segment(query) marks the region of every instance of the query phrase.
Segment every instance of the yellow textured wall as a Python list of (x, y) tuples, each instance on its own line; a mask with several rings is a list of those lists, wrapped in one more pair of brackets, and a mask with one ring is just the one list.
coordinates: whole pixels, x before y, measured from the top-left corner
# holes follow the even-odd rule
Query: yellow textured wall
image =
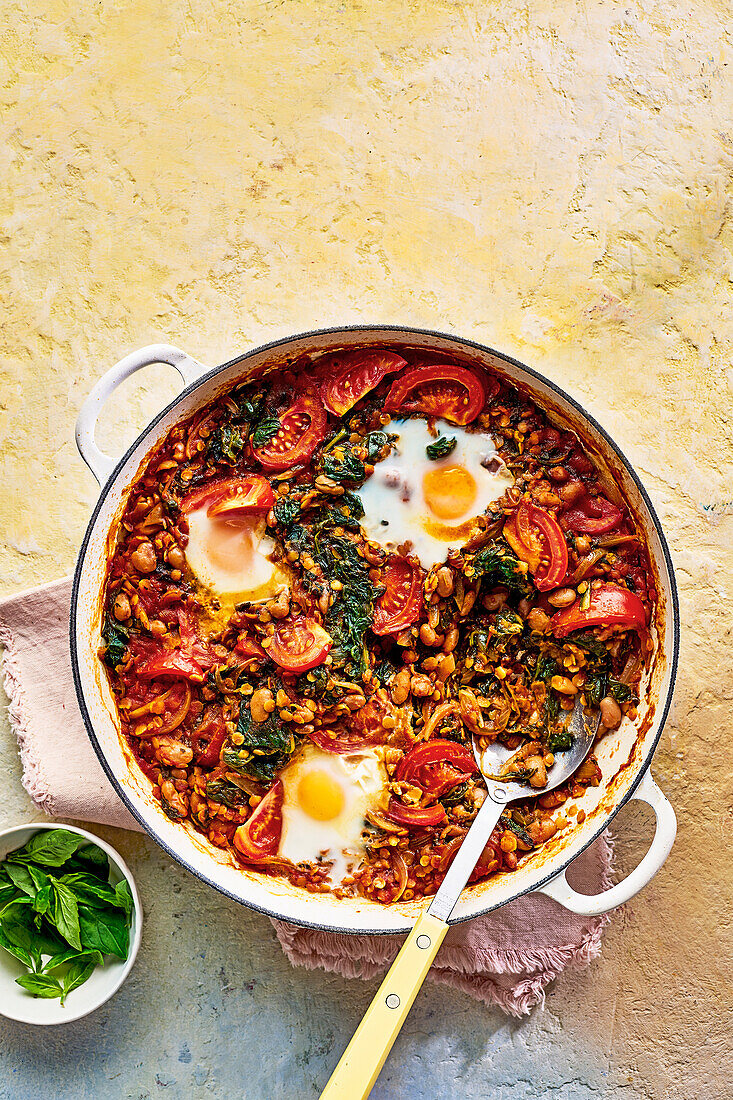
[[(731, 633), (730, 577), (733, 512), (731, 423), (733, 66), (728, 5), (670, 0), (646, 3), (377, 2), (223, 2), (166, 5), (48, 1), (41, 6), (5, 4), (0, 45), (0, 205), (3, 320), (0, 336), (0, 589), (7, 593), (70, 571), (96, 490), (71, 441), (76, 411), (95, 379), (122, 354), (147, 342), (173, 342), (211, 366), (273, 336), (336, 323), (385, 321), (452, 330), (517, 355), (573, 392), (613, 434), (638, 467), (665, 522), (678, 571), (685, 628), (676, 712), (659, 751), (654, 771), (680, 813), (679, 842), (661, 874), (609, 931), (605, 960), (579, 983), (578, 1015), (606, 1045), (613, 1077), (657, 1098), (688, 1095), (694, 1081), (701, 1097), (724, 1097), (715, 1066), (727, 1039), (708, 1022), (733, 995), (730, 978)], [(160, 372), (119, 401), (105, 421), (105, 441), (119, 449), (174, 390), (169, 375)], [(643, 843), (632, 821), (623, 854), (628, 863)]]

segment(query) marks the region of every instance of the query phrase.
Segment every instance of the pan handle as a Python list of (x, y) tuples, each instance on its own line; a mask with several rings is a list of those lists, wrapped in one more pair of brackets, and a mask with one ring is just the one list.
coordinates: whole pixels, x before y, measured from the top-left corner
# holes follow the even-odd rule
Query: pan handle
[(109, 397), (123, 381), (144, 367), (156, 363), (165, 363), (174, 367), (187, 387), (208, 369), (182, 351), (170, 345), (154, 344), (130, 353), (104, 374), (97, 382), (82, 406), (77, 419), (75, 433), (77, 446), (81, 456), (101, 486), (106, 482), (116, 465), (117, 460), (103, 453), (96, 444), (95, 435), (98, 416)]
[(602, 893), (591, 895), (579, 894), (566, 882), (565, 871), (537, 890), (555, 900), (565, 908), (580, 915), (591, 916), (602, 914), (628, 901), (646, 885), (659, 870), (669, 854), (674, 842), (677, 828), (676, 815), (671, 804), (653, 780), (651, 773), (647, 772), (631, 797), (645, 802), (653, 808), (656, 818), (656, 830), (650, 847), (638, 866), (622, 881)]

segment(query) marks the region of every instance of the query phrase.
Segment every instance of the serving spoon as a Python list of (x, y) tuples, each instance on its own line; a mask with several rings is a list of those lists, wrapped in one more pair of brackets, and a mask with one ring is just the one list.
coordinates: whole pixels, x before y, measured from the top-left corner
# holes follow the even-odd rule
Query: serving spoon
[(429, 908), (421, 914), (386, 976), (321, 1095), (322, 1100), (364, 1100), (369, 1094), (449, 928), (449, 920), (458, 900), (506, 805), (513, 801), (549, 792), (569, 778), (590, 752), (598, 727), (599, 714), (587, 719), (579, 694), (567, 726), (574, 739), (570, 749), (555, 755), (555, 761), (547, 771), (547, 784), (540, 789), (501, 776), (501, 771), (514, 752), (495, 742), (483, 750), (474, 742), (473, 747), (478, 766), (485, 778), (488, 793)]

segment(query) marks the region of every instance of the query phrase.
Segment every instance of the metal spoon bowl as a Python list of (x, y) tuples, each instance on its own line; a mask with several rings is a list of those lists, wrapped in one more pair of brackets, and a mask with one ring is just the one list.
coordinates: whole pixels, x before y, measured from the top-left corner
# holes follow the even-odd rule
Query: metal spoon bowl
[(566, 726), (574, 739), (569, 750), (555, 754), (555, 761), (547, 770), (547, 782), (541, 787), (501, 778), (501, 770), (516, 751), (508, 749), (497, 741), (484, 748), (479, 748), (474, 737), (474, 755), (487, 784), (487, 796), (447, 873), (428, 911), (441, 920), (448, 921), (460, 895), (507, 803), (544, 794), (556, 788), (572, 775), (587, 756), (593, 744), (599, 723), (599, 715), (596, 711), (591, 718), (586, 716), (579, 694)]

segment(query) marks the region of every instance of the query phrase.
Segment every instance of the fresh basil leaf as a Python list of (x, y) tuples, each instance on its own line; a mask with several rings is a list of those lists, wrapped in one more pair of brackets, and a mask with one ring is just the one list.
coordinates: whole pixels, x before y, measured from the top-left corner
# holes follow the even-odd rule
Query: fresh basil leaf
[(95, 961), (85, 961), (80, 957), (71, 963), (67, 971), (62, 978), (63, 986), (63, 992), (61, 998), (61, 1004), (64, 1005), (67, 994), (86, 982), (94, 971), (97, 965)]
[[(22, 903), (10, 903), (0, 914), (0, 928), (11, 941), (39, 959), (41, 954), (53, 955), (67, 946), (50, 926), (45, 924), (40, 915), (34, 913), (30, 899), (24, 898)], [(36, 924), (37, 919), (41, 923), (39, 928)]]
[(82, 944), (80, 936), (79, 911), (77, 900), (71, 890), (63, 882), (55, 881), (53, 887), (53, 899), (52, 914), (49, 918), (67, 942), (73, 947), (81, 950)]
[(17, 891), (15, 885), (9, 881), (0, 883), (0, 908), (6, 905), (15, 895)]
[(88, 843), (84, 837), (63, 829), (38, 832), (32, 837), (24, 847), (13, 852), (7, 857), (6, 866), (10, 874), (10, 864), (31, 862), (51, 867), (60, 867), (75, 853), (80, 846)]
[(7, 864), (8, 873), (15, 887), (31, 898), (35, 896), (37, 889), (33, 880), (27, 867), (21, 864)]
[(15, 982), (24, 988), (35, 996), (46, 998), (52, 998), (61, 997), (63, 990), (61, 983), (57, 979), (41, 974), (36, 974), (25, 977), (17, 978)]
[(279, 418), (275, 417), (264, 417), (257, 425), (252, 432), (251, 437), (251, 442), (254, 447), (262, 447), (276, 435), (280, 429), (281, 425)]
[(81, 940), (84, 947), (97, 949), (105, 955), (111, 954), (126, 960), (129, 950), (129, 932), (125, 916), (118, 911), (109, 908), (100, 909), (81, 904), (79, 908), (79, 921)]
[(25, 918), (23, 909), (3, 917), (0, 923), (0, 929), (5, 940), (28, 955), (33, 960), (32, 969), (36, 969), (40, 962), (41, 952), (36, 939), (36, 930), (32, 923), (32, 916), (30, 926)]
[(426, 454), (429, 459), (434, 460), (448, 456), (455, 448), (458, 440), (454, 437), (440, 437), (432, 443), (426, 446)]
[(83, 902), (92, 906), (101, 904), (116, 906), (117, 900), (114, 888), (91, 875), (78, 872), (61, 876), (59, 880), (70, 889), (79, 902)]
[(32, 901), (34, 911), (41, 916), (46, 915), (48, 912), (52, 902), (52, 894), (53, 888), (52, 884), (49, 880), (45, 885), (40, 888)]
[(71, 948), (49, 959), (43, 968), (43, 973), (52, 973), (70, 963), (80, 961), (86, 964), (91, 961), (95, 967), (103, 965), (104, 961), (102, 954), (97, 950), (92, 950), (84, 949), (80, 951)]
[(95, 845), (89, 845), (88, 847), (80, 849), (75, 854), (63, 867), (65, 873), (83, 872), (107, 883), (109, 876), (109, 862), (105, 853)]
[(0, 946), (20, 961), (31, 970), (35, 970), (34, 960), (29, 952), (22, 947), (12, 942), (0, 927)]
[(100, 847), (93, 843), (89, 843), (84, 847), (80, 848), (75, 854), (75, 858), (98, 867), (108, 868), (109, 862), (107, 855)]
[(50, 884), (51, 880), (50, 876), (40, 868), (35, 866), (32, 864), (28, 864), (27, 869), (37, 891), (39, 891), (46, 886)]
[(116, 905), (123, 909), (129, 921), (132, 915), (134, 906), (133, 899), (130, 886), (127, 880), (123, 879), (115, 885)]

